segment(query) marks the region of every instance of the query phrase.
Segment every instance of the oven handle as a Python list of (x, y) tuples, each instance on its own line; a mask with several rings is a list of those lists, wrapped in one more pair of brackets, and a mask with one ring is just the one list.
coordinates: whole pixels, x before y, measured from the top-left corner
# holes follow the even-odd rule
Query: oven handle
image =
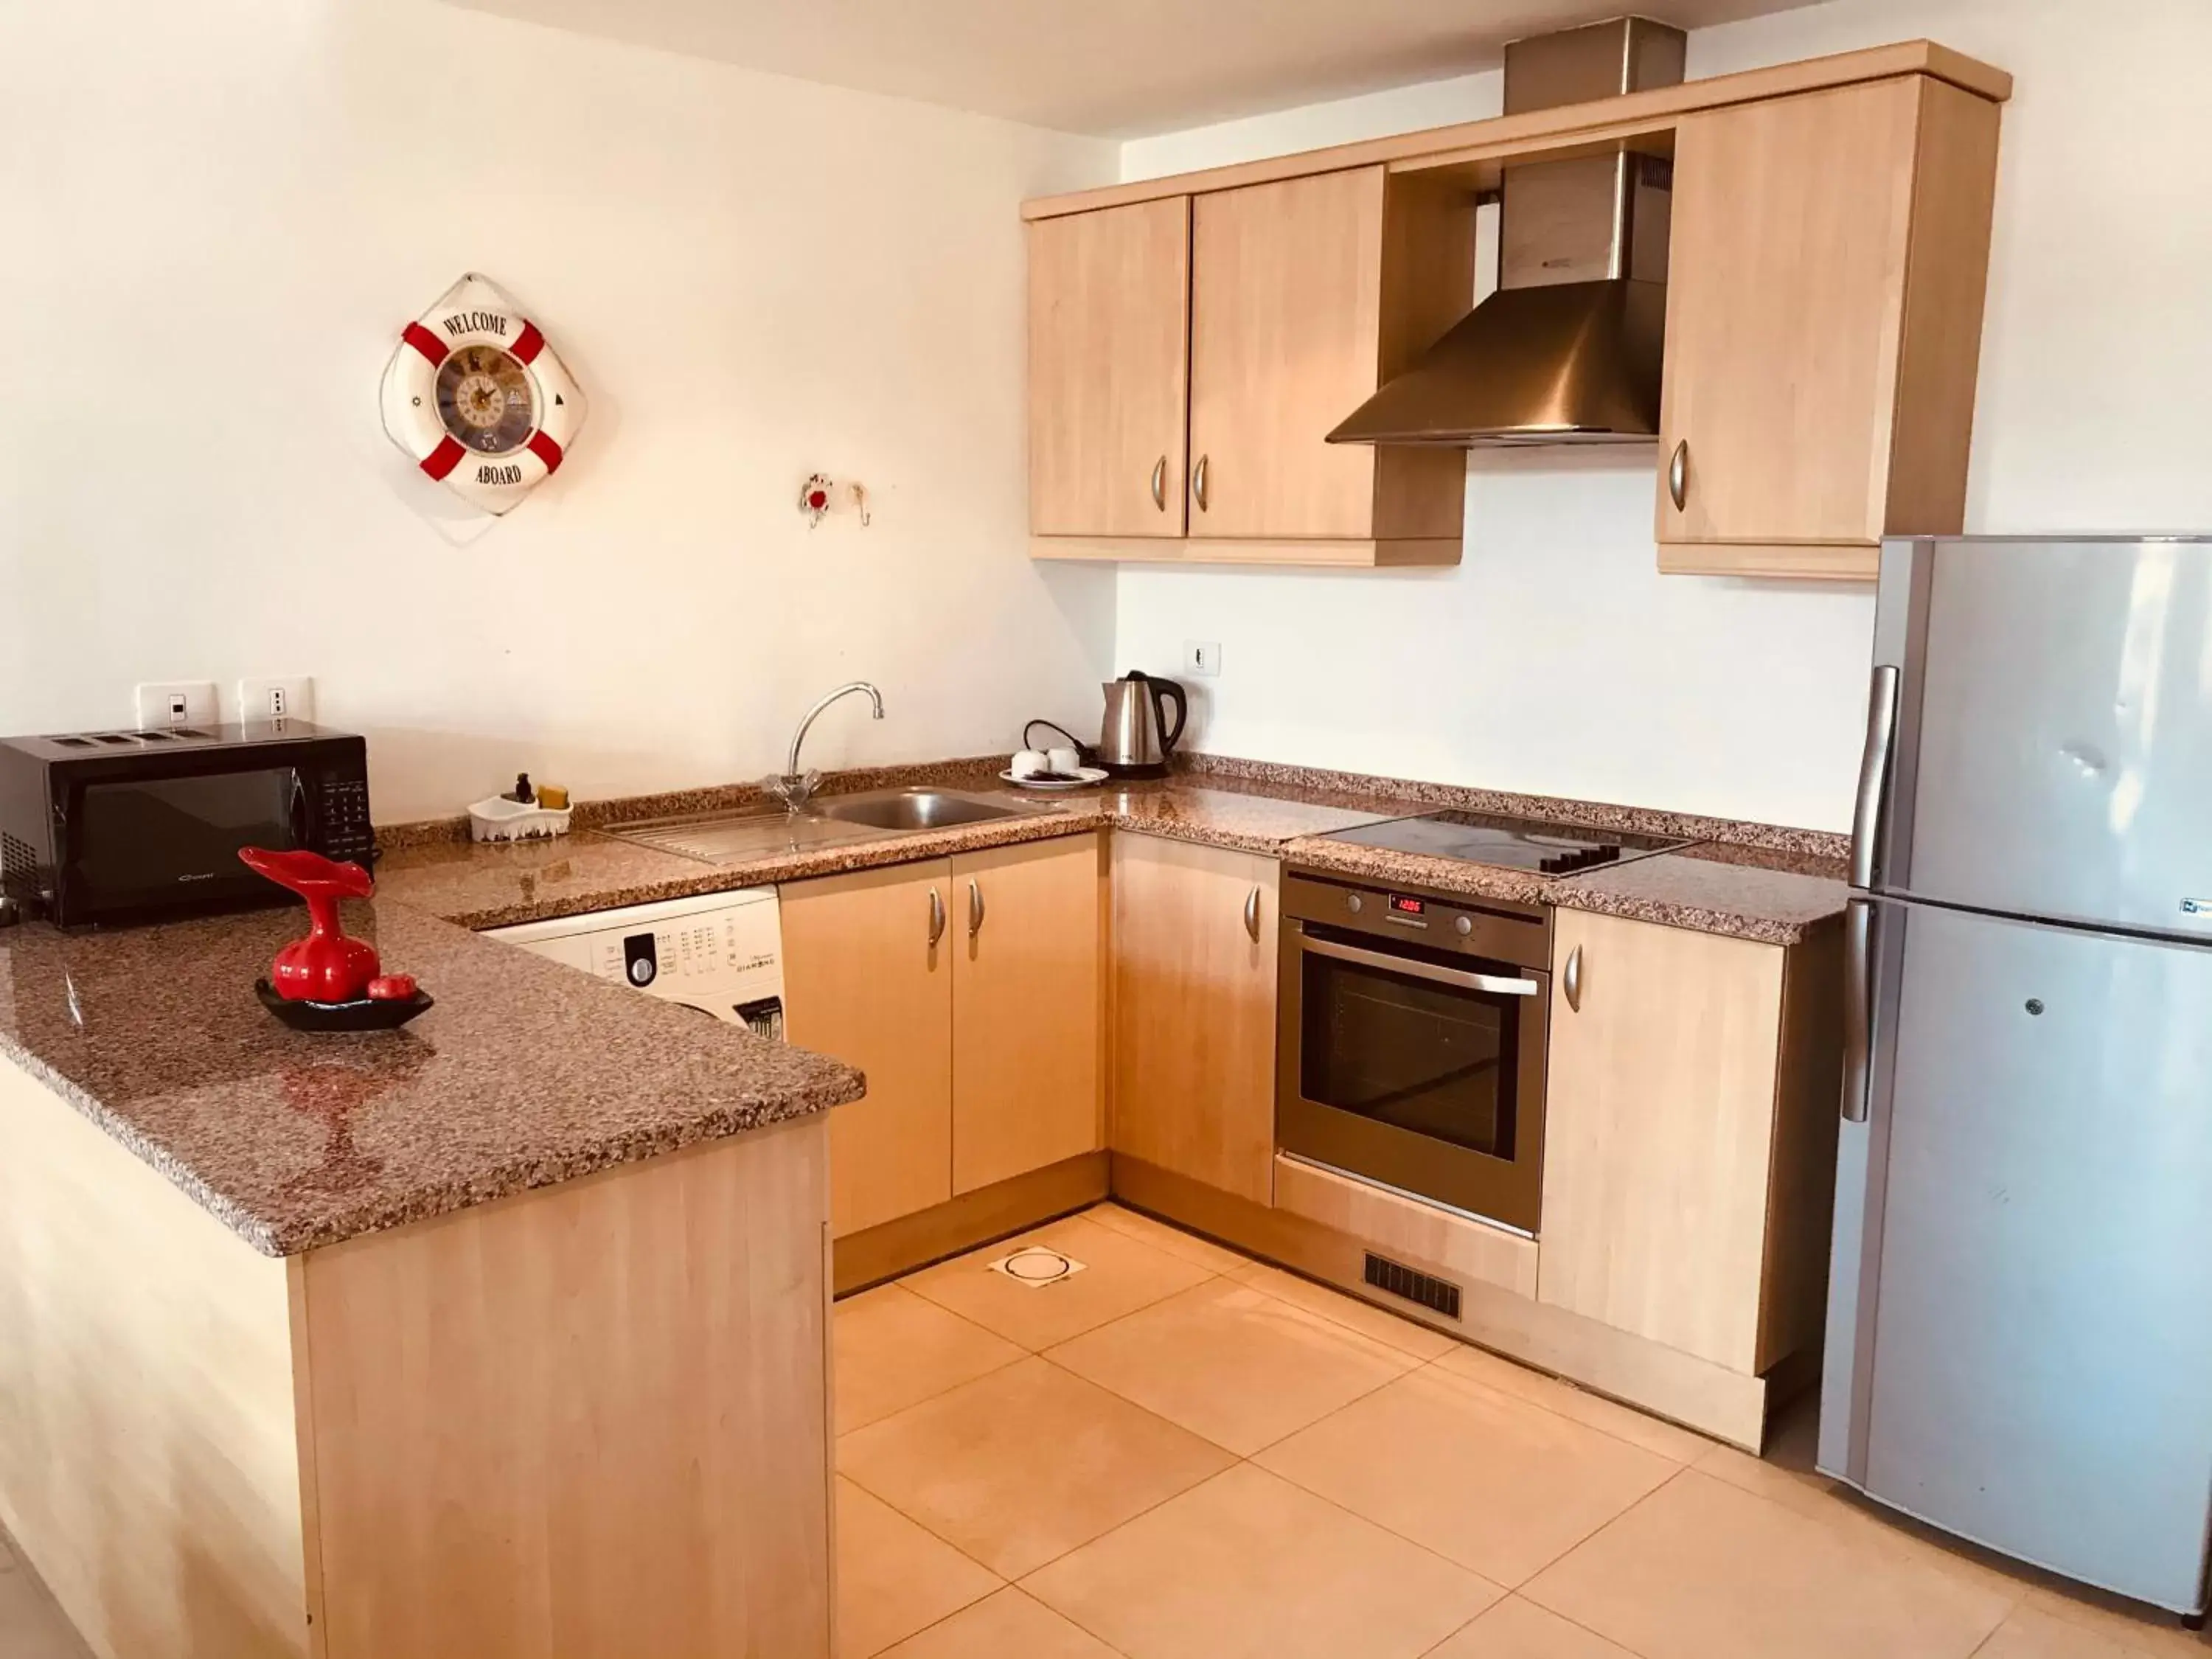
[(1499, 994), (1526, 996), (1537, 996), (1542, 988), (1534, 979), (1494, 975), (1437, 966), (1419, 960), (1352, 946), (1302, 934), (1299, 947), (1308, 952), (1454, 987)]

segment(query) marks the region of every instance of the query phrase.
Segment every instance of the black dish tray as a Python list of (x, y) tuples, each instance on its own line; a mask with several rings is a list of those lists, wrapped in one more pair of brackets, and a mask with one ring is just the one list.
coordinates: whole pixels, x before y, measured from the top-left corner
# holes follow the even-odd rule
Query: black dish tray
[(419, 988), (411, 998), (390, 1000), (363, 999), (339, 1004), (283, 999), (264, 978), (256, 981), (255, 992), (264, 1006), (292, 1030), (317, 1033), (380, 1031), (398, 1029), (434, 1006), (434, 1000)]

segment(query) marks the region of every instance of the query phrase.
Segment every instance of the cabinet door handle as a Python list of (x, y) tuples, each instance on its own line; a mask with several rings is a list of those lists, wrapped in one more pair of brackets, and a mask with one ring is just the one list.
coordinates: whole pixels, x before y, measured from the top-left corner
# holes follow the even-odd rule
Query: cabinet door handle
[(1243, 921), (1246, 931), (1256, 944), (1261, 939), (1260, 912), (1261, 889), (1255, 884), (1250, 890), (1243, 908)]
[(1582, 946), (1577, 945), (1571, 951), (1564, 969), (1562, 979), (1563, 994), (1571, 1011), (1579, 1012), (1582, 1004)]
[(977, 881), (971, 879), (969, 884), (969, 900), (968, 932), (971, 940), (978, 936), (983, 926), (985, 918), (985, 902)]
[(933, 948), (939, 943), (945, 932), (946, 921), (945, 909), (942, 897), (933, 884), (929, 890), (929, 916), (928, 945)]
[(1687, 488), (1688, 447), (1686, 440), (1679, 441), (1672, 454), (1668, 472), (1668, 485), (1669, 495), (1674, 508), (1679, 512), (1685, 510)]
[(1157, 509), (1164, 513), (1166, 509), (1164, 488), (1167, 458), (1164, 453), (1158, 459), (1151, 475), (1151, 493)]
[(1201, 453), (1194, 471), (1192, 483), (1194, 498), (1198, 507), (1202, 512), (1208, 510), (1208, 476), (1210, 456)]

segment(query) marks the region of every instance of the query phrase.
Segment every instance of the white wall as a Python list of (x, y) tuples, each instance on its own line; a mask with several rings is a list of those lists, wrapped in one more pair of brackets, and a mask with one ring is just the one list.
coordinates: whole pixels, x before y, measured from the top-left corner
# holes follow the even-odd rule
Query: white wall
[[(1220, 641), (1224, 672), (1206, 682), (1198, 747), (1220, 752), (1825, 828), (1847, 828), (1872, 616), (1870, 592), (1656, 574), (1651, 451), (1588, 454), (1553, 452), (1471, 457), (1465, 562), (1450, 572), (1369, 574), (1125, 568), (1119, 585), (1115, 665), (1176, 672), (1184, 640)], [(2201, 76), (2212, 51), (2212, 9), (2199, 0), (2141, 0), (2095, 9), (2051, 0), (1832, 0), (1832, 3), (1693, 33), (1688, 72), (1703, 76), (1926, 35), (2012, 70), (2019, 85), (2007, 113), (1968, 519), (1972, 531), (2212, 529), (2212, 441), (2200, 404), (2212, 374), (2212, 328), (2203, 306), (2212, 254), (2203, 165), (2212, 132)], [(1125, 144), (1123, 176), (1139, 178), (1495, 112), (1496, 78), (1480, 76)]]
[[(135, 679), (313, 672), (324, 720), (369, 732), (380, 819), (452, 811), (523, 768), (592, 795), (724, 781), (769, 770), (806, 702), (843, 678), (878, 679), (889, 719), (845, 708), (820, 725), (811, 757), (824, 765), (1008, 749), (1026, 715), (1091, 714), (1114, 619), (1110, 573), (1035, 567), (1025, 556), (1021, 197), (1112, 177), (1114, 146), (557, 33), (421, 0), (71, 0), (0, 8), (0, 731), (125, 724)], [(468, 268), (505, 285), (542, 325), (586, 387), (592, 413), (564, 470), (505, 520), (466, 517), (389, 446), (376, 421), (376, 385), (399, 327)], [(874, 526), (836, 517), (810, 535), (794, 507), (800, 479), (817, 465), (874, 490)]]

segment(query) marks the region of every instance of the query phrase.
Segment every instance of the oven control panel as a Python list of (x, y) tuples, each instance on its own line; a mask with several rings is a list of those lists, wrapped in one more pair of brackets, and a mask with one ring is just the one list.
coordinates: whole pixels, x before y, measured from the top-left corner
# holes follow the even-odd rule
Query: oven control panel
[(1282, 913), (1286, 927), (1313, 925), (1402, 940), (1429, 949), (1544, 969), (1550, 964), (1551, 908), (1510, 900), (1476, 899), (1419, 890), (1377, 887), (1329, 875), (1293, 870), (1285, 875), (1282, 890)]

